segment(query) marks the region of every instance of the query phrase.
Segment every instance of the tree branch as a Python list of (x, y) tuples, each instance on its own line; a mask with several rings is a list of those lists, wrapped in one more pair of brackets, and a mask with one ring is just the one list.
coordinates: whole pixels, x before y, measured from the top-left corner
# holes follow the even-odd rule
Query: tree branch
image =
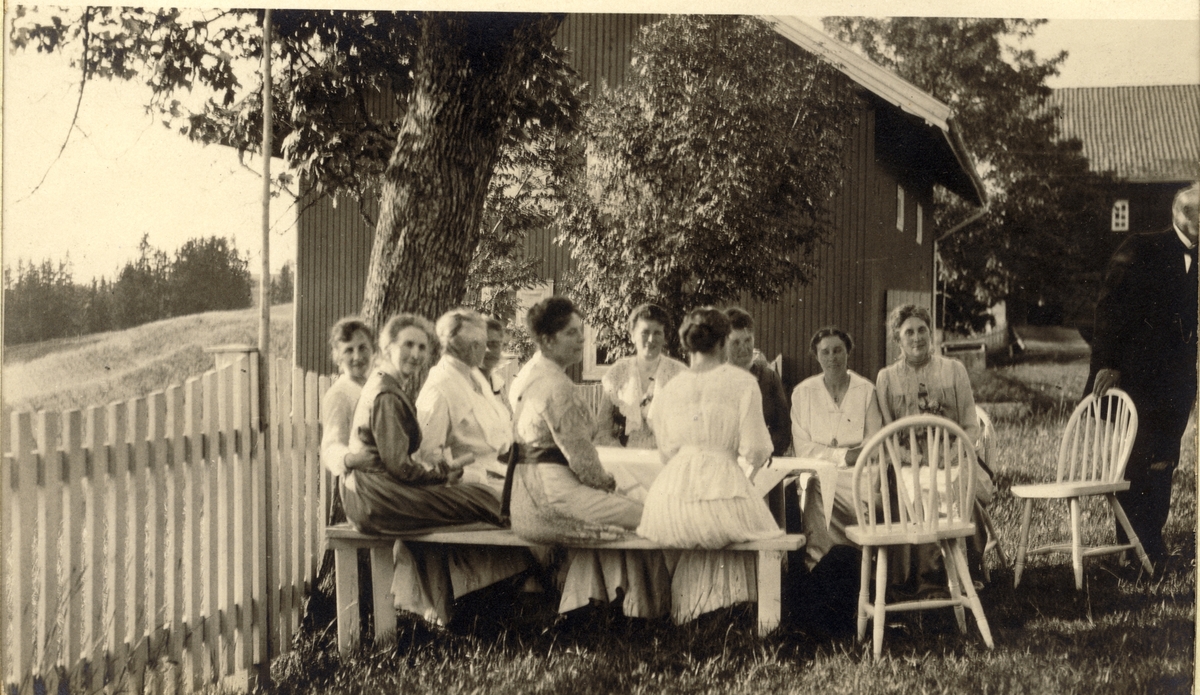
[(84, 12), (82, 21), (83, 47), (83, 54), (81, 62), (81, 81), (78, 95), (70, 125), (58, 152), (35, 187), (17, 202), (21, 202), (35, 194), (43, 184), (54, 166), (61, 157), (69, 141), (71, 134), (75, 128), (80, 109), (85, 86), (88, 80), (87, 67), (89, 32), (89, 21), (93, 7), (87, 6)]

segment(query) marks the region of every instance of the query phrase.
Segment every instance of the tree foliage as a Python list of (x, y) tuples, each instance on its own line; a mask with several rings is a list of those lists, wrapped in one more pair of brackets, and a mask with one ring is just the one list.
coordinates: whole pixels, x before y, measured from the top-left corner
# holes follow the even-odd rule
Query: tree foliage
[(278, 278), (272, 278), (270, 292), (271, 301), (272, 305), (290, 303), (294, 301), (295, 284), (294, 277), (290, 261), (285, 261), (280, 270)]
[[(858, 45), (869, 59), (892, 70), (949, 105), (968, 149), (975, 159), (990, 198), (989, 214), (943, 242), (939, 247), (946, 298), (945, 327), (952, 330), (982, 330), (992, 318), (985, 311), (994, 304), (1012, 298), (1074, 306), (1086, 300), (1079, 281), (1106, 260), (1105, 240), (1087, 236), (1098, 216), (1106, 213), (1103, 185), (1108, 178), (1090, 173), (1079, 142), (1059, 140), (1056, 111), (1047, 105), (1052, 90), (1045, 84), (1066, 58), (1065, 51), (1044, 60), (1019, 45), (1046, 20), (935, 18), (835, 18), (825, 18), (825, 28), (841, 39)], [(938, 229), (947, 230), (973, 214), (966, 204), (943, 192), (935, 200), (934, 216)]]
[[(746, 294), (769, 301), (791, 286), (808, 282), (815, 271), (810, 256), (832, 228), (825, 206), (842, 184), (843, 146), (858, 106), (831, 66), (785, 43), (766, 22), (750, 17), (676, 15), (646, 28), (633, 49), (632, 69), (623, 86), (600, 93), (587, 111), (577, 149), (586, 160), (586, 173), (569, 184), (558, 237), (570, 250), (578, 271), (572, 292), (592, 325), (621, 326), (634, 305), (653, 300), (677, 316), (693, 306), (731, 302)], [(628, 349), (625, 335), (601, 335), (601, 343), (618, 350)]]
[(240, 256), (232, 242), (222, 237), (190, 238), (176, 253), (173, 261), (165, 251), (153, 247), (145, 234), (138, 246), (138, 257), (128, 262), (117, 272), (115, 280), (93, 279), (89, 286), (75, 284), (69, 258), (56, 264), (48, 259), (36, 264), (19, 259), (15, 270), (6, 266), (4, 270), (5, 344), (18, 344), (127, 328), (171, 317), (207, 311), (240, 309), (251, 306), (250, 279), (247, 260)]
[(47, 258), (39, 264), (18, 259), (16, 271), (6, 266), (4, 270), (4, 344), (17, 344), (64, 337), (78, 334), (82, 304), (81, 289), (74, 285), (69, 258), (56, 264)]
[(139, 257), (127, 263), (119, 272), (113, 286), (115, 328), (123, 329), (166, 318), (172, 315), (171, 306), (172, 291), (170, 280), (172, 266), (166, 253), (151, 246), (146, 233), (138, 245)]
[(172, 314), (181, 315), (213, 310), (227, 310), (248, 307), (252, 304), (250, 272), (248, 260), (240, 256), (233, 244), (223, 237), (212, 237), (188, 240), (176, 253), (169, 280), (171, 288)]
[[(523, 148), (546, 130), (568, 132), (578, 112), (577, 83), (563, 53), (550, 42), (560, 18), (531, 14), (375, 12), (279, 10), (273, 12), (273, 127), (283, 156), (316, 196), (341, 195), (369, 204), (381, 199), (369, 286), (363, 311), (376, 324), (395, 310), (414, 310), (431, 315), (463, 300), (467, 274), (485, 220), (482, 212), (501, 147)], [(152, 89), (151, 107), (167, 125), (196, 141), (233, 146), (240, 153), (258, 153), (263, 117), (258, 67), (262, 52), (263, 10), (193, 10), (90, 7), (46, 12), (17, 8), (10, 35), (14, 47), (74, 53), (83, 78), (140, 79)], [(292, 184), (291, 173), (280, 173), (274, 182), (278, 190)], [(432, 282), (444, 268), (454, 271)]]

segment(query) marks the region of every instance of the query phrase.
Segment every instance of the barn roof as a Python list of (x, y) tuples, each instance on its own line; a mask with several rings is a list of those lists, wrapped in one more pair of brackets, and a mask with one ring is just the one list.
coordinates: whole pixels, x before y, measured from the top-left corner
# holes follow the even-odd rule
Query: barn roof
[(764, 15), (763, 19), (771, 22), (776, 32), (799, 47), (824, 59), (864, 88), (912, 117), (925, 126), (925, 141), (917, 154), (934, 174), (937, 182), (967, 201), (980, 205), (986, 201), (985, 191), (953, 121), (950, 107), (900, 76), (860, 55), (854, 49), (796, 17)]
[(1060, 127), (1063, 136), (1079, 139), (1092, 171), (1113, 171), (1118, 177), (1135, 182), (1177, 182), (1197, 179), (1200, 168), (1200, 84), (1172, 85), (1062, 88), (1054, 90), (1048, 105), (1060, 108)]

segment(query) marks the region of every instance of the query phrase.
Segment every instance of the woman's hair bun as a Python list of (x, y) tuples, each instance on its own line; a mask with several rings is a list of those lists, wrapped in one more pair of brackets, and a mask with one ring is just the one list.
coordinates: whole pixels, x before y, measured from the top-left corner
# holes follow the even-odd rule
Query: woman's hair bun
[(730, 322), (724, 313), (710, 306), (696, 309), (689, 312), (681, 325), (680, 332), (681, 341), (686, 351), (694, 353), (710, 353), (722, 346), (730, 331)]

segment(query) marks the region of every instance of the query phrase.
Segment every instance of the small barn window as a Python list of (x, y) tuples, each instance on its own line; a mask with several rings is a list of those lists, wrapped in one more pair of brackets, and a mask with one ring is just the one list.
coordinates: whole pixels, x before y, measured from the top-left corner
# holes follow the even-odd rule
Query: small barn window
[(607, 351), (598, 345), (598, 331), (590, 325), (585, 325), (585, 338), (583, 372), (583, 379), (587, 381), (597, 381), (601, 379), (614, 361)]
[(923, 236), (923, 207), (919, 202), (916, 207), (916, 241), (918, 245), (922, 244)]
[(1125, 198), (1114, 202), (1112, 207), (1111, 218), (1111, 231), (1116, 232), (1125, 232), (1129, 231), (1129, 201)]
[(904, 231), (905, 227), (905, 196), (903, 187), (898, 184), (896, 191), (897, 198), (896, 229), (899, 231)]

